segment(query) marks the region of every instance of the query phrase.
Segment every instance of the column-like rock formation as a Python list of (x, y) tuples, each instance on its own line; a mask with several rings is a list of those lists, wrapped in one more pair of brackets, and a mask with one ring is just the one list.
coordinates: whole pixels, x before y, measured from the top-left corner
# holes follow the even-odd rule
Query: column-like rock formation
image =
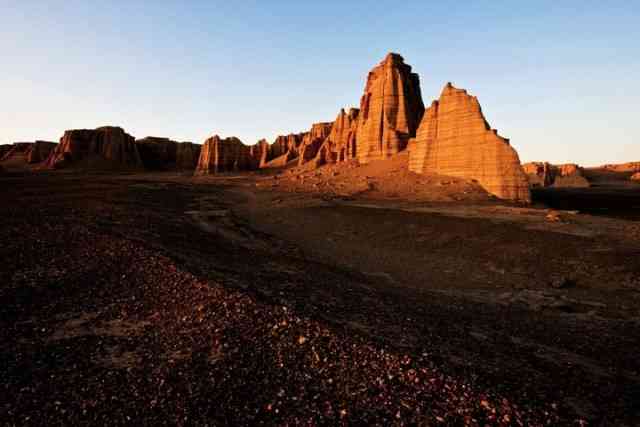
[(201, 146), (188, 142), (179, 142), (163, 137), (154, 137), (150, 136), (135, 141), (143, 164), (146, 169), (153, 170), (194, 170), (197, 164)]
[(322, 122), (313, 124), (309, 132), (305, 133), (303, 136), (299, 151), (299, 157), (298, 164), (301, 165), (315, 158), (321, 146), (330, 133), (333, 123), (331, 122)]
[(490, 128), (483, 115), (477, 98), (469, 95), (465, 90), (454, 88), (449, 82), (444, 88), (439, 100), (434, 102), (425, 112), (410, 151), (409, 169), (417, 173), (434, 173), (476, 180), (490, 193), (502, 199), (530, 202), (530, 195), (527, 177), (522, 169), (518, 155), (510, 145), (508, 140), (499, 136), (496, 131)]
[(46, 162), (46, 167), (57, 168), (75, 165), (94, 167), (141, 168), (142, 163), (133, 137), (125, 132), (122, 128), (108, 126), (93, 130), (83, 129), (66, 131), (58, 144), (50, 154)]
[(255, 147), (246, 146), (237, 137), (221, 138), (217, 135), (206, 140), (201, 150), (198, 164), (196, 170), (196, 174), (214, 174), (224, 172), (246, 171), (256, 169), (258, 166), (260, 157), (262, 153), (260, 146)]
[(369, 73), (364, 94), (361, 99), (357, 131), (357, 157), (361, 163), (366, 163), (372, 160), (387, 158), (406, 148), (409, 138), (414, 137), (424, 111), (424, 106), (421, 95), (418, 75), (411, 72), (411, 67), (405, 63), (401, 56), (394, 53), (389, 53), (384, 60)]

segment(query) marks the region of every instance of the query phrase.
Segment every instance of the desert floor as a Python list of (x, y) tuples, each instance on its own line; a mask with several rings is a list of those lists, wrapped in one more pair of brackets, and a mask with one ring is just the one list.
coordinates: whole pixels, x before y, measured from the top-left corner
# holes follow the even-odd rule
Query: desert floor
[[(570, 425), (584, 421), (590, 424), (637, 425), (640, 421), (640, 187), (536, 191), (532, 208), (493, 201), (470, 184), (432, 179), (434, 197), (409, 196), (395, 188), (384, 190), (365, 174), (356, 190), (340, 191), (339, 174), (325, 169), (337, 183), (330, 188), (310, 170), (306, 180), (257, 174), (193, 178), (175, 173), (119, 174), (66, 172), (14, 173), (0, 178), (0, 425), (80, 424), (343, 424)], [(444, 197), (449, 185), (465, 198)]]

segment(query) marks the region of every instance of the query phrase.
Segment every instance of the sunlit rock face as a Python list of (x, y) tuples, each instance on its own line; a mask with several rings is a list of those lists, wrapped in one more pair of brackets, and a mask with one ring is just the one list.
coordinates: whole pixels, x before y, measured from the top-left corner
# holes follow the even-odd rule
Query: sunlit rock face
[(244, 145), (237, 137), (221, 138), (216, 135), (207, 139), (202, 147), (196, 171), (198, 175), (252, 170), (257, 168), (262, 154), (259, 147)]
[(476, 180), (490, 193), (502, 199), (530, 202), (530, 193), (527, 177), (522, 169), (517, 152), (511, 147), (508, 140), (498, 135), (496, 130), (491, 129), (485, 119), (477, 98), (469, 95), (465, 90), (455, 88), (449, 82), (444, 88), (439, 100), (434, 102), (425, 112), (415, 139), (411, 145), (409, 166), (411, 171), (418, 173), (434, 173)]
[(530, 162), (522, 165), (523, 170), (528, 177), (529, 181), (531, 187), (589, 187), (590, 183), (583, 174), (583, 168), (576, 164), (567, 164), (555, 165), (545, 162)]
[(304, 136), (304, 133), (299, 133), (297, 134), (291, 134), (277, 137), (273, 144), (267, 144), (267, 149), (262, 160), (260, 162), (260, 168), (276, 168), (285, 166), (290, 161), (298, 157), (299, 155), (299, 150), (302, 144)]
[(133, 137), (125, 132), (122, 128), (108, 126), (91, 130), (87, 129), (71, 130), (66, 131), (58, 144), (50, 154), (46, 162), (47, 167), (56, 168), (78, 165), (93, 167), (142, 168), (142, 162)]
[(331, 122), (322, 122), (313, 124), (309, 132), (303, 134), (302, 142), (299, 149), (298, 164), (301, 165), (314, 159), (317, 155), (318, 151), (331, 131), (333, 123)]
[(366, 84), (364, 93), (361, 99), (356, 138), (357, 152), (357, 157), (360, 163), (366, 163), (372, 160), (383, 159), (390, 157), (406, 148), (409, 139), (415, 135), (424, 111), (418, 75), (411, 72), (411, 67), (405, 63), (401, 56), (394, 53), (389, 53), (384, 60), (369, 73)]

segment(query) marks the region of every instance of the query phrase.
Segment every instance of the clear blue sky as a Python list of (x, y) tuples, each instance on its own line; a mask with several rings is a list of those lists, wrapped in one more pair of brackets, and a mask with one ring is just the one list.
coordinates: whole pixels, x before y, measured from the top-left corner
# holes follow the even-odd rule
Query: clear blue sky
[(209, 135), (238, 136), (246, 143), (308, 129), (312, 122), (333, 120), (340, 108), (358, 105), (368, 71), (390, 51), (399, 52), (419, 75), (426, 105), (436, 98), (447, 80), (477, 96), (492, 127), (511, 140), (523, 161), (577, 162), (585, 165), (640, 160), (640, 2), (567, 1), (533, 2), (494, 1), (469, 3), (413, 1), (398, 2), (314, 1), (57, 1), (0, 0), (0, 143), (39, 139), (57, 140), (65, 129), (119, 125), (138, 138), (151, 134), (202, 143)]

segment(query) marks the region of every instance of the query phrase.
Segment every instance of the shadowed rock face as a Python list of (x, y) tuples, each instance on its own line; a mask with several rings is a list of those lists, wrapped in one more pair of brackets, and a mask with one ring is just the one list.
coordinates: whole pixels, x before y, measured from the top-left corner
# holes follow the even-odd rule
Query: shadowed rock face
[(95, 167), (138, 168), (142, 167), (142, 162), (134, 138), (119, 127), (108, 126), (91, 130), (87, 129), (71, 130), (66, 131), (57, 146), (50, 154), (46, 162), (46, 166), (52, 168), (60, 168), (74, 165), (79, 165)]
[(630, 177), (630, 178), (632, 181), (636, 181), (640, 182), (640, 172), (637, 172)]
[(29, 164), (36, 164), (44, 161), (57, 144), (52, 142), (42, 141), (37, 141), (35, 142), (19, 142), (9, 145), (0, 146), (0, 161), (10, 161), (15, 166), (21, 165), (25, 167)]
[(31, 164), (39, 163), (45, 161), (48, 157), (53, 149), (55, 149), (57, 143), (44, 141), (36, 141), (28, 148), (27, 153), (27, 162)]
[(522, 165), (524, 171), (528, 176), (531, 187), (590, 187), (588, 180), (583, 176), (583, 168), (575, 164), (569, 164), (555, 165), (545, 162), (531, 162)]
[(278, 136), (272, 145), (267, 144), (267, 151), (260, 163), (260, 168), (265, 168), (282, 167), (291, 160), (297, 158), (299, 154), (299, 150), (303, 140), (304, 133), (297, 134), (291, 134), (284, 136)]
[(530, 196), (528, 180), (522, 169), (517, 153), (509, 144), (508, 140), (499, 136), (495, 130), (490, 129), (483, 115), (477, 99), (467, 94), (465, 90), (456, 89), (449, 83), (444, 88), (439, 101), (435, 101), (425, 113), (410, 151), (410, 170), (417, 173), (434, 173), (476, 180), (490, 193), (502, 199), (530, 202)]
[(359, 120), (357, 130), (357, 157), (361, 163), (366, 163), (372, 160), (387, 158), (406, 148), (409, 138), (414, 137), (424, 111), (424, 106), (421, 95), (418, 75), (411, 72), (411, 67), (405, 64), (403, 59), (399, 54), (390, 53), (384, 60), (369, 73), (364, 94), (361, 99), (360, 106)]
[(196, 174), (214, 174), (224, 172), (230, 172), (252, 170), (258, 167), (263, 151), (263, 145), (259, 144), (255, 146), (246, 146), (237, 137), (231, 137), (223, 139), (216, 135), (205, 141), (200, 154), (198, 165), (196, 170)]
[(173, 141), (167, 138), (151, 137), (148, 137), (135, 141), (143, 164), (146, 169), (157, 170), (170, 170), (174, 169), (183, 170), (193, 170), (197, 165), (201, 147), (190, 142), (179, 142)]

